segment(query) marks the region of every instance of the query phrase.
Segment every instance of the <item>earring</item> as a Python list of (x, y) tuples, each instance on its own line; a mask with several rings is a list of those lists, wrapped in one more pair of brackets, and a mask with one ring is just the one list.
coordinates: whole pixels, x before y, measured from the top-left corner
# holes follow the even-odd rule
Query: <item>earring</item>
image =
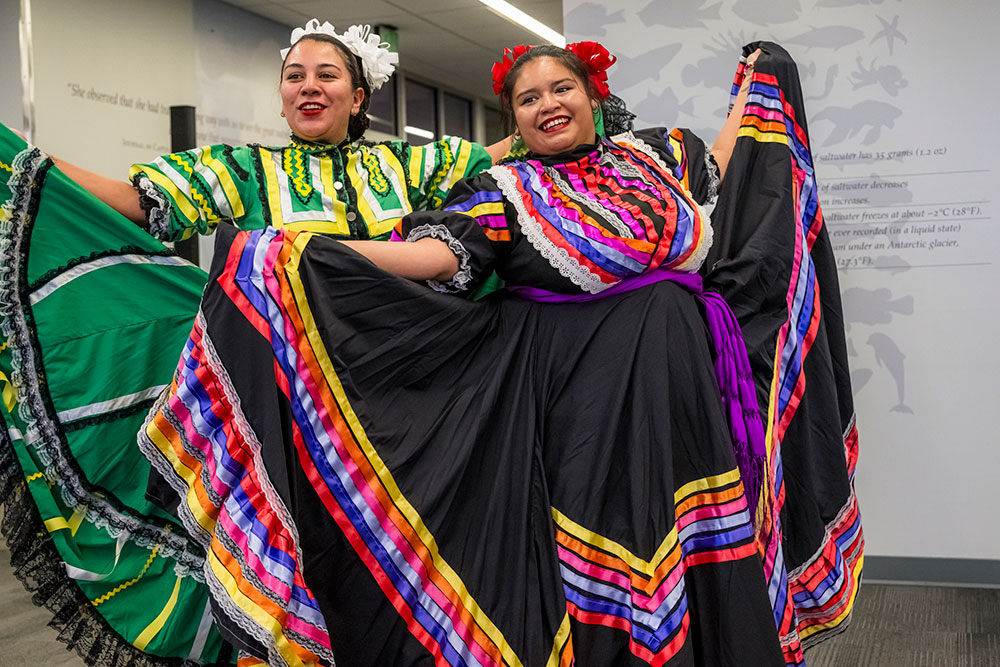
[(285, 113), (282, 111), (280, 114), (281, 117), (284, 118), (286, 117)]

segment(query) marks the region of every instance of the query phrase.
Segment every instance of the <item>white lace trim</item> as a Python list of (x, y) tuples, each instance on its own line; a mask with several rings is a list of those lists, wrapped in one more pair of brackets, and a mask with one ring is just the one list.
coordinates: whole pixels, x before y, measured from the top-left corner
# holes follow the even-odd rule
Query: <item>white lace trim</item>
[[(261, 454), (262, 446), (242, 410), (241, 400), (226, 371), (208, 333), (204, 315), (200, 313), (203, 336), (202, 340), (207, 367), (223, 387), (223, 391), (229, 400), (233, 422), (237, 430), (248, 446), (258, 474), (257, 479), (258, 485), (267, 502), (290, 535), (294, 545), (298, 567), (304, 562), (298, 530), (290, 512), (268, 478)], [(244, 560), (242, 552), (236, 549), (231, 552), (239, 558), (244, 575), (261, 591), (270, 597), (287, 611), (290, 601), (283, 598), (263, 584)], [(292, 634), (312, 651), (335, 666), (334, 655), (329, 649), (284, 627), (283, 634)], [(279, 651), (269, 630), (263, 629), (269, 652), (270, 664), (276, 664)], [(217, 523), (215, 539), (230, 538)], [(231, 597), (226, 593), (224, 608), (237, 608)], [(318, 627), (324, 632), (328, 632), (324, 619), (320, 616), (321, 621)], [(206, 562), (206, 580), (208, 567)]]
[(705, 154), (705, 162), (709, 180), (705, 207), (711, 206), (713, 209), (717, 200), (721, 181), (719, 166), (711, 150), (706, 147)]
[[(682, 263), (672, 268), (677, 271), (694, 273), (698, 271), (706, 259), (714, 240), (714, 232), (711, 222), (710, 214), (714, 208), (714, 201), (710, 209), (697, 203), (690, 192), (678, 181), (678, 185), (693, 208), (701, 218), (702, 236), (702, 241), (692, 255)], [(638, 138), (631, 132), (626, 132), (612, 137), (612, 141), (627, 143), (653, 160), (667, 174), (676, 181), (671, 171), (652, 147), (644, 141)]]
[(161, 240), (169, 240), (169, 224), (172, 208), (170, 203), (148, 177), (140, 173), (136, 175), (133, 185), (140, 194), (154, 201), (156, 205), (147, 212), (147, 218), (150, 234)]
[(426, 281), (429, 287), (439, 292), (453, 294), (467, 291), (468, 285), (472, 279), (470, 263), (471, 255), (461, 242), (453, 236), (448, 228), (439, 224), (426, 224), (411, 229), (405, 240), (409, 242), (414, 242), (424, 238), (434, 238), (446, 242), (449, 248), (456, 256), (459, 261), (459, 269), (451, 280), (443, 282), (430, 280)]
[[(241, 402), (209, 335), (203, 311), (199, 310), (195, 324), (202, 332), (202, 343), (205, 354), (205, 364), (222, 386), (223, 393), (229, 399), (233, 423), (237, 431), (247, 444), (258, 473), (259, 488), (277, 517), (291, 535), (298, 564), (303, 562), (298, 531), (289, 511), (267, 478), (261, 455), (262, 446), (242, 410)], [(196, 519), (184, 500), (191, 489), (176, 473), (145, 433), (145, 428), (140, 433), (138, 445), (183, 501), (177, 507), (181, 520), (188, 532), (198, 536), (207, 551), (213, 538), (219, 540), (234, 557), (247, 580), (276, 605), (287, 611), (290, 602), (265, 585), (247, 564), (244, 556), (217, 522), (214, 531), (207, 531)], [(271, 631), (261, 626), (232, 600), (226, 588), (217, 579), (207, 559), (203, 566), (203, 575), (218, 606), (229, 619), (267, 648), (269, 665), (287, 665), (277, 648)], [(150, 419), (162, 409), (162, 413), (182, 438), (184, 449), (202, 463), (202, 481), (212, 503), (225, 512), (224, 500), (215, 493), (208, 477), (209, 466), (205, 465), (204, 457), (197, 448), (191, 447), (174, 413), (165, 407), (170, 393), (168, 388), (150, 411)], [(295, 636), (296, 640), (334, 665), (334, 656), (329, 649), (286, 628), (283, 633)], [(318, 628), (327, 632), (324, 619)]]
[(597, 294), (612, 286), (604, 282), (588, 268), (569, 255), (568, 251), (555, 245), (545, 237), (541, 224), (528, 214), (523, 202), (517, 191), (516, 180), (512, 167), (497, 165), (487, 170), (497, 183), (507, 200), (514, 206), (522, 232), (536, 250), (563, 276), (588, 293)]

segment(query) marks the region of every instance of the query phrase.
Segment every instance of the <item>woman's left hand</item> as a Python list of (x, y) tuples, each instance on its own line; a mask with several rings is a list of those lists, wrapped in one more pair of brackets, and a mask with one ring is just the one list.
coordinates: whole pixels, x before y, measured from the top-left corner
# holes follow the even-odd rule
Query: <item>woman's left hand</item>
[(763, 51), (758, 48), (747, 57), (743, 80), (729, 115), (713, 145), (711, 150), (719, 168), (720, 178), (724, 178), (735, 144), (747, 99), (755, 63)]
[(755, 68), (755, 63), (762, 53), (761, 49), (758, 48), (747, 57), (743, 81), (741, 85), (741, 91), (748, 90), (750, 83), (752, 72)]

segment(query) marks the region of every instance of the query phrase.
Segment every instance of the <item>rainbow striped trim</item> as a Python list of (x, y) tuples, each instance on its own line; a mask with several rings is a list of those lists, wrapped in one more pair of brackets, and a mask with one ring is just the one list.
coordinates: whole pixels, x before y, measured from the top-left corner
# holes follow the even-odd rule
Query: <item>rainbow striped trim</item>
[[(857, 593), (863, 561), (863, 537), (853, 484), (854, 468), (857, 458), (857, 433), (853, 419), (844, 436), (845, 456), (852, 485), (852, 494), (834, 521), (826, 527), (826, 539), (812, 559), (788, 574), (783, 554), (780, 514), (785, 498), (781, 451), (784, 438), (804, 393), (806, 381), (804, 364), (819, 329), (821, 317), (819, 286), (810, 252), (823, 224), (811, 154), (805, 130), (796, 122), (794, 108), (787, 102), (775, 76), (754, 72), (738, 136), (764, 143), (780, 143), (789, 147), (796, 223), (793, 267), (786, 296), (788, 319), (778, 332), (772, 387), (768, 410), (767, 437), (769, 470), (761, 504), (766, 515), (758, 517), (757, 543), (763, 561), (776, 622), (787, 662), (791, 665), (804, 664), (803, 648), (847, 622)], [(742, 80), (742, 67), (734, 84), (734, 95)]]
[[(326, 508), (414, 636), (427, 648), (438, 666), (522, 665), (509, 644), (438, 551), (435, 540), (373, 447), (351, 405), (318, 332), (297, 269), (303, 251), (313, 235), (268, 229), (237, 236), (217, 284), (272, 346), (277, 385), (288, 399), (293, 419), (292, 438), (301, 465)], [(302, 579), (295, 530), (259, 465), (259, 446), (238, 411), (238, 400), (212, 350), (202, 322), (196, 328), (179, 368), (172, 397), (148, 424), (147, 440), (170, 466), (185, 493), (187, 513), (211, 540), (207, 577), (217, 603), (265, 648), (269, 664), (313, 665), (321, 658), (330, 661), (329, 640), (313, 596)]]
[[(547, 167), (535, 159), (493, 167), (489, 171), (517, 212), (521, 230), (536, 249), (562, 273), (586, 291), (597, 293), (625, 279), (658, 267), (688, 270), (696, 258), (703, 258), (711, 239), (708, 222), (677, 179), (655, 156), (644, 151), (640, 141), (624, 135), (615, 140), (619, 143), (605, 142), (598, 151), (576, 162)], [(593, 217), (587, 209), (607, 211), (623, 229), (618, 233), (609, 230), (607, 221)], [(602, 160), (604, 153), (614, 159)]]
[(615, 628), (629, 632), (629, 649), (637, 657), (655, 667), (665, 664), (672, 659), (686, 642), (690, 623), (685, 583), (686, 570), (700, 564), (725, 562), (756, 557), (754, 534), (738, 469), (723, 474), (690, 482), (675, 492), (675, 524), (650, 560), (643, 560), (618, 543), (588, 530), (554, 509), (558, 555), (569, 614), (578, 622)]

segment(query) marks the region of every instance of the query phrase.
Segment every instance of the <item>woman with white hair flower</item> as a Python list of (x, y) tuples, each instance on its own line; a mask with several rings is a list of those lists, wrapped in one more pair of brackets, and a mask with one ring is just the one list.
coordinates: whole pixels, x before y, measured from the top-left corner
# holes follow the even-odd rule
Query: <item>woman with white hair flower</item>
[[(491, 165), (490, 151), (502, 155), (505, 144), (489, 148), (454, 137), (419, 147), (400, 142), (362, 142), (370, 95), (390, 78), (398, 57), (366, 26), (352, 26), (342, 33), (315, 19), (292, 33), (291, 46), (283, 51), (279, 94), (292, 138), (287, 146), (209, 146), (167, 155), (132, 168), (132, 183), (105, 178), (48, 156), (0, 126), (0, 166), (6, 178), (0, 184), (0, 326), (4, 334), (1, 356), (0, 501), (4, 506), (4, 527), (17, 573), (39, 603), (51, 609), (61, 637), (91, 663), (121, 665), (230, 664), (236, 657), (215, 628), (203, 575), (204, 551), (169, 515), (145, 497), (150, 466), (135, 445), (135, 435), (154, 398), (170, 381), (207, 277), (139, 228), (166, 242), (212, 232), (221, 220), (245, 230), (270, 227), (311, 231), (339, 239), (384, 239), (410, 211), (439, 205), (454, 183)], [(138, 225), (129, 224), (94, 197)]]

